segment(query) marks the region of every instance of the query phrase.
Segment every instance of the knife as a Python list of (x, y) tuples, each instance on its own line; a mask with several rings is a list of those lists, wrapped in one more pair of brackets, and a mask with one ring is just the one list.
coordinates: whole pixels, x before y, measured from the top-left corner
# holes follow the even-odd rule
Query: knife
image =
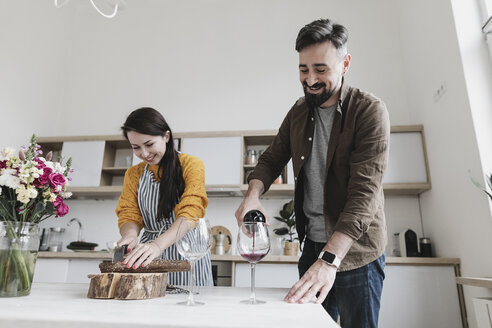
[(112, 261), (113, 263), (117, 262), (121, 262), (124, 260), (124, 256), (127, 252), (127, 249), (128, 245), (123, 245), (121, 246), (116, 248), (113, 255)]

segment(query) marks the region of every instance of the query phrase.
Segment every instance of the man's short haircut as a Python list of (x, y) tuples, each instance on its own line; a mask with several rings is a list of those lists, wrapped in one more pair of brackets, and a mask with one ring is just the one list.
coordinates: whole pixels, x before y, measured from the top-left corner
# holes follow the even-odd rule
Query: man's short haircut
[(341, 58), (347, 53), (348, 30), (343, 25), (337, 24), (328, 19), (319, 19), (306, 25), (300, 30), (296, 40), (295, 50), (299, 52), (309, 46), (327, 41), (330, 41), (335, 47)]

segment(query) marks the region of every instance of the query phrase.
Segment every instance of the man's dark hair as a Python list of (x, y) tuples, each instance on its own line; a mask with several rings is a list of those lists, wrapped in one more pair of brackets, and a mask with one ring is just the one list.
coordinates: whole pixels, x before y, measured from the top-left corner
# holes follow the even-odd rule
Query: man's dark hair
[(314, 44), (330, 41), (335, 47), (342, 58), (347, 52), (346, 46), (348, 38), (348, 31), (343, 25), (337, 24), (328, 19), (319, 19), (306, 25), (300, 30), (296, 40), (295, 50), (299, 52), (305, 48)]

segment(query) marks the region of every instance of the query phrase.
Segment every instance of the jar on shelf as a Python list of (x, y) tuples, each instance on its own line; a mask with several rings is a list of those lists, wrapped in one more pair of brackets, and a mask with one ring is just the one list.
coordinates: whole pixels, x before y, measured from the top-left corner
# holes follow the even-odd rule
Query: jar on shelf
[(256, 164), (258, 160), (258, 154), (256, 150), (249, 150), (247, 151), (246, 160), (246, 164)]

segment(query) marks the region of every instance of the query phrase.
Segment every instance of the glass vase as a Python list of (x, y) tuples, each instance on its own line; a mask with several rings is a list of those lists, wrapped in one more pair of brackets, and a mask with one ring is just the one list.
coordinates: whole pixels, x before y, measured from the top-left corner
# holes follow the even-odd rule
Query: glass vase
[(0, 221), (0, 297), (12, 297), (29, 295), (31, 288), (40, 240), (39, 231), (39, 225), (27, 222)]

